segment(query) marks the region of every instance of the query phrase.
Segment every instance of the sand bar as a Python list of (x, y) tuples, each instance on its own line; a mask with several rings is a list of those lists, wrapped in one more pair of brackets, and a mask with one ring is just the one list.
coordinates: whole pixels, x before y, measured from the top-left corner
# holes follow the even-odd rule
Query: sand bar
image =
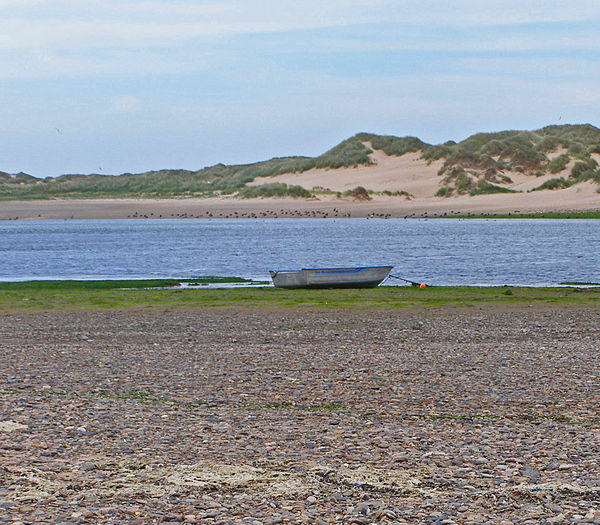
[(0, 202), (0, 220), (85, 219), (193, 218), (302, 217), (352, 217), (385, 216), (394, 218), (470, 214), (600, 211), (600, 196), (593, 183), (578, 184), (565, 190), (443, 198), (434, 197), (407, 199), (403, 197), (375, 196), (370, 201), (354, 201), (348, 198), (339, 199), (332, 195), (321, 196), (319, 200), (287, 199), (236, 199), (232, 198), (190, 199), (127, 199), (6, 201)]

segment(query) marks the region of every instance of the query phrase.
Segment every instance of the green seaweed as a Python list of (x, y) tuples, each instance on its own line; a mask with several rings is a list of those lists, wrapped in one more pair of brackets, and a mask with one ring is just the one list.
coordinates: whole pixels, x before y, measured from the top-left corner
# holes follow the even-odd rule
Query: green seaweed
[(29, 290), (33, 291), (42, 290), (106, 290), (129, 289), (141, 289), (175, 287), (180, 286), (183, 282), (189, 285), (208, 284), (245, 283), (253, 283), (252, 279), (247, 279), (239, 277), (225, 277), (210, 276), (206, 277), (195, 277), (183, 279), (166, 279), (114, 280), (44, 280), (9, 282), (0, 282), (0, 290), (10, 291), (13, 290)]
[[(161, 309), (190, 308), (295, 308), (304, 309), (321, 308), (325, 309), (346, 308), (366, 309), (371, 308), (433, 308), (447, 305), (468, 306), (479, 304), (521, 304), (525, 303), (580, 304), (596, 304), (600, 297), (600, 289), (592, 288), (583, 290), (560, 287), (555, 288), (511, 287), (512, 295), (504, 295), (505, 287), (457, 287), (429, 286), (423, 289), (405, 286), (384, 286), (372, 289), (300, 290), (288, 290), (262, 286), (216, 289), (199, 288), (156, 289), (89, 288), (84, 281), (69, 281), (69, 286), (60, 286), (54, 281), (55, 287), (49, 288), (44, 286), (24, 288), (24, 283), (0, 283), (0, 311), (41, 310), (107, 309), (120, 308), (157, 308)], [(11, 289), (12, 284), (19, 286)]]

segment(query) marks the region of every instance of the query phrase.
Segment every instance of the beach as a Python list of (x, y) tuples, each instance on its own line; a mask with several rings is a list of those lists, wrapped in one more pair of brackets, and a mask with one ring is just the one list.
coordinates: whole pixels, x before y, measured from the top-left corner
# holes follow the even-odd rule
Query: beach
[(219, 523), (223, 524), (330, 523), (600, 523), (600, 468), (598, 462), (598, 307), (524, 303), (427, 308), (349, 310), (224, 308), (7, 311), (0, 318), (0, 381), (2, 416), (0, 423), (0, 521), (18, 523)]
[(465, 196), (451, 198), (427, 197), (409, 199), (401, 196), (373, 196), (371, 200), (361, 201), (329, 195), (322, 196), (318, 199), (237, 199), (233, 198), (185, 199), (106, 199), (72, 200), (65, 199), (22, 201), (3, 201), (0, 205), (0, 220), (87, 219), (167, 219), (190, 218), (354, 218), (366, 217), (387, 218), (460, 216), (467, 215), (521, 214), (553, 212), (563, 213), (600, 212), (600, 196), (592, 184), (583, 184), (563, 190), (526, 193)]

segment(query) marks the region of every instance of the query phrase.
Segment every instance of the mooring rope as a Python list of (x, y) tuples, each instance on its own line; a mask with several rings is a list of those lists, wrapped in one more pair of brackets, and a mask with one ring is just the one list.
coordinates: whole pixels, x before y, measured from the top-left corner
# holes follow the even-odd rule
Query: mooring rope
[(413, 286), (423, 288), (427, 287), (427, 285), (423, 283), (419, 283), (411, 280), (406, 279), (396, 275), (390, 274), (389, 274), (387, 278), (392, 278), (406, 282), (410, 283)]

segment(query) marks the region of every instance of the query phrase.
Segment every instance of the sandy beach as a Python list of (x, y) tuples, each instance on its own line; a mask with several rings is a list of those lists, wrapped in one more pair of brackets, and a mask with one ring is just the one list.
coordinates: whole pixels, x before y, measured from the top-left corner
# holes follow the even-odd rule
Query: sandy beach
[(492, 214), (558, 212), (600, 211), (600, 194), (596, 193), (594, 184), (575, 186), (564, 190), (529, 193), (464, 196), (448, 199), (435, 197), (407, 199), (402, 197), (375, 196), (369, 201), (354, 201), (350, 199), (327, 196), (312, 200), (292, 199), (227, 199), (223, 198), (199, 199), (125, 199), (14, 201), (0, 202), (0, 220), (90, 219), (229, 218), (308, 218), (386, 217), (391, 218), (464, 215), (471, 214)]
[(420, 310), (253, 311), (248, 309), (144, 310), (13, 312), (0, 316), (0, 403), (0, 521), (18, 523), (170, 523), (235, 524), (506, 523), (600, 523), (600, 467), (598, 461), (598, 307), (496, 306)]

